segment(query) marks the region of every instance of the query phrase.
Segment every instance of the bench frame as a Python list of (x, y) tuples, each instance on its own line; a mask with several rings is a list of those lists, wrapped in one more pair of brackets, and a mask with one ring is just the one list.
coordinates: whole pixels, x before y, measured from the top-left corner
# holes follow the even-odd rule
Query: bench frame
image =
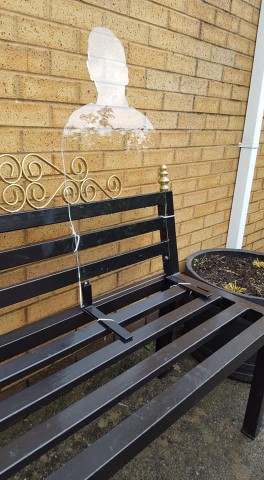
[[(109, 478), (128, 461), (173, 423), (253, 354), (258, 351), (256, 364), (242, 431), (251, 438), (255, 438), (261, 428), (264, 392), (263, 366), (264, 362), (264, 308), (208, 285), (189, 278), (179, 272), (172, 191), (156, 193), (72, 206), (71, 215), (73, 220), (88, 218), (156, 206), (158, 212), (154, 217), (80, 234), (80, 250), (152, 232), (160, 231), (160, 242), (83, 265), (80, 270), (84, 306), (68, 309), (6, 334), (0, 338), (0, 360), (6, 362), (0, 366), (0, 387), (6, 387), (79, 350), (104, 337), (109, 330), (115, 333), (114, 341), (82, 359), (2, 401), (0, 405), (0, 427), (4, 428), (58, 397), (83, 381), (146, 344), (156, 342), (156, 351), (144, 360), (53, 418), (44, 422), (2, 448), (0, 459), (0, 480), (6, 479), (137, 389), (154, 378), (166, 373), (174, 363), (213, 337), (219, 330), (239, 316), (246, 316), (252, 320), (252, 325), (210, 357), (200, 364), (65, 465), (48, 477), (51, 480), (71, 479), (76, 480)], [(163, 262), (163, 273), (156, 275), (93, 300), (90, 278), (136, 264), (161, 255)], [(0, 289), (0, 306), (4, 307), (76, 283), (79, 276), (77, 266), (47, 276)], [(55, 257), (74, 250), (74, 237), (63, 238), (0, 252), (1, 269), (5, 269)], [(39, 211), (2, 215), (0, 226), (1, 232), (54, 224), (68, 221), (67, 206)], [(128, 326), (154, 312), (159, 312), (158, 318), (132, 331)], [(175, 340), (174, 331), (191, 320), (195, 322), (191, 329)]]

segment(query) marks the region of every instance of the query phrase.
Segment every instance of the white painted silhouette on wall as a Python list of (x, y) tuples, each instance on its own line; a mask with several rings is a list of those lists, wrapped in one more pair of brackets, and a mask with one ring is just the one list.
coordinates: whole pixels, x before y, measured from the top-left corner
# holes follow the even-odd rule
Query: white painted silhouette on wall
[(118, 38), (107, 28), (100, 27), (93, 29), (89, 37), (88, 44), (88, 54), (87, 67), (91, 78), (94, 82), (98, 93), (96, 104), (88, 104), (83, 106), (72, 113), (64, 129), (64, 136), (68, 136), (76, 134), (95, 133), (102, 135), (110, 134), (113, 131), (119, 130), (121, 134), (126, 134), (129, 130), (133, 138), (139, 144), (143, 143), (147, 138), (148, 134), (153, 128), (152, 124), (146, 116), (134, 108), (130, 107), (127, 100), (125, 90), (128, 83), (128, 70), (126, 64), (126, 59), (124, 49)]

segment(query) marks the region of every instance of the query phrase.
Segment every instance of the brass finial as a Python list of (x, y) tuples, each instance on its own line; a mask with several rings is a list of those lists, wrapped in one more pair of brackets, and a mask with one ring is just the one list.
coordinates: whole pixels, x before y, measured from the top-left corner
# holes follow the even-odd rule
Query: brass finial
[(169, 189), (169, 181), (167, 167), (166, 165), (162, 165), (159, 170), (159, 177), (160, 191), (168, 191)]

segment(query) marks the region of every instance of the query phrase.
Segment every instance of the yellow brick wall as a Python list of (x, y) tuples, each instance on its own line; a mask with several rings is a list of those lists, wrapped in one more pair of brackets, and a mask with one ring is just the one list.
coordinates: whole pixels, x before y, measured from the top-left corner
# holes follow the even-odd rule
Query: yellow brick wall
[[(158, 166), (167, 163), (174, 197), (181, 269), (186, 257), (193, 252), (205, 248), (225, 246), (239, 152), (238, 144), (241, 140), (257, 30), (260, 0), (119, 0), (2, 0), (0, 16), (0, 98), (1, 153), (13, 153), (20, 159), (28, 152), (39, 152), (56, 167), (61, 168), (61, 140), (62, 130), (72, 112), (84, 104), (96, 102), (96, 89), (86, 70), (87, 38), (92, 29), (99, 26), (108, 27), (120, 39), (125, 49), (129, 73), (127, 92), (129, 104), (146, 114), (155, 127), (151, 148), (142, 151), (132, 150), (123, 155), (123, 142), (117, 137), (113, 137), (111, 142), (102, 140), (96, 151), (88, 152), (84, 145), (76, 145), (73, 151), (83, 154), (88, 160), (91, 172), (100, 182), (116, 171), (122, 179), (125, 195), (158, 190)], [(263, 249), (263, 214), (264, 210), (263, 187), (263, 134), (262, 144), (258, 158), (245, 241), (246, 248)], [(36, 308), (33, 302), (25, 302), (8, 313), (8, 327), (0, 323), (0, 329), (10, 329), (36, 318)], [(46, 307), (51, 314), (60, 305), (67, 306), (77, 301), (77, 288), (41, 297), (42, 313)], [(114, 274), (97, 287), (96, 293), (124, 282), (124, 275)], [(11, 234), (3, 237), (2, 245), (5, 249), (23, 243), (26, 237)], [(157, 271), (159, 263), (154, 261), (145, 268), (135, 268), (135, 276)], [(48, 194), (52, 193), (59, 176), (47, 170)], [(15, 273), (21, 279), (29, 278), (30, 268)], [(31, 241), (38, 241), (40, 232), (30, 232)]]
[(254, 175), (250, 201), (248, 212), (243, 246), (247, 249), (260, 251), (264, 252), (264, 122), (263, 120), (260, 142)]

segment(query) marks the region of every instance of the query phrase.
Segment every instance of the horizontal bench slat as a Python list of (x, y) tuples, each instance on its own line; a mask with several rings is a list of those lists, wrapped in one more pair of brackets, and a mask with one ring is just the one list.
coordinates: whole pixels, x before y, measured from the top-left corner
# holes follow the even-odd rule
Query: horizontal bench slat
[[(20, 378), (48, 365), (61, 358), (77, 350), (102, 337), (106, 332), (104, 328), (99, 323), (95, 323), (75, 332), (69, 334), (65, 337), (55, 341), (17, 359), (12, 360), (6, 364), (0, 366), (0, 387), (5, 386)], [(115, 313), (111, 317), (121, 325), (125, 325), (131, 321), (136, 320), (177, 299), (186, 296), (186, 292), (176, 286), (172, 288), (148, 299), (141, 301), (139, 304), (130, 306), (120, 312)], [(94, 319), (91, 315), (90, 320)], [(88, 321), (89, 316), (86, 313)]]
[[(68, 286), (79, 281), (78, 268), (75, 267), (70, 269), (54, 273), (47, 276), (32, 280), (12, 286), (4, 288), (0, 290), (0, 308), (26, 300), (36, 296)], [(122, 268), (159, 256), (168, 252), (168, 241), (164, 241), (159, 243), (137, 249), (114, 256), (95, 261), (81, 267), (81, 272), (83, 280), (88, 279)]]
[[(79, 306), (62, 311), (33, 323), (28, 324), (20, 328), (0, 336), (0, 362), (12, 357), (15, 351), (17, 355), (55, 338), (59, 335), (65, 334), (87, 323), (87, 314), (81, 310)], [(130, 286), (100, 297), (94, 301), (94, 305), (100, 308), (106, 314), (112, 312), (118, 308), (123, 308), (130, 304), (140, 300), (145, 297), (152, 295), (168, 287), (164, 276), (156, 276), (147, 280), (139, 282)]]
[[(176, 324), (179, 325), (181, 317), (174, 317), (171, 313), (168, 317), (164, 316), (141, 328), (134, 332), (132, 341), (125, 343), (118, 341), (106, 346), (102, 351), (96, 352), (72, 365), (69, 366), (21, 392), (17, 393), (13, 397), (1, 402), (0, 419), (0, 429), (4, 428), (28, 413), (32, 413), (36, 409), (53, 400), (98, 372), (139, 348), (143, 345), (152, 341), (172, 327)], [(235, 304), (205, 322), (202, 329), (198, 327), (192, 331), (194, 340), (193, 351), (200, 346), (200, 342), (206, 342), (216, 332), (221, 328), (246, 311)], [(185, 315), (184, 319), (188, 321), (189, 315)]]
[(49, 476), (46, 480), (102, 480), (107, 480), (116, 472), (174, 423), (188, 410), (194, 406), (205, 395), (229, 375), (244, 361), (263, 345), (264, 335), (263, 316), (262, 318), (186, 374), (153, 399), (138, 410), (93, 444), (71, 460), (65, 465)]
[[(75, 246), (75, 241), (73, 237), (68, 237), (57, 239), (10, 250), (0, 252), (0, 270), (4, 270), (10, 268), (62, 255), (73, 253)], [(165, 219), (157, 217), (149, 220), (115, 226), (100, 230), (87, 233), (81, 234), (78, 248), (80, 251), (84, 249), (106, 244), (124, 239), (159, 230), (165, 226)]]
[[(36, 427), (1, 450), (3, 461), (0, 460), (0, 471), (9, 471), (9, 474), (14, 473), (19, 468), (26, 465), (29, 461), (43, 453), (60, 441), (68, 436), (108, 409), (130, 393), (160, 374), (184, 355), (188, 354), (211, 337), (216, 331), (232, 319), (244, 312), (239, 306), (235, 305), (213, 317), (175, 341), (101, 387), (62, 412)], [(166, 324), (167, 319), (173, 318), (174, 311), (160, 318)], [(118, 341), (115, 348), (120, 349), (126, 349), (125, 345)], [(139, 339), (144, 329), (151, 328), (151, 324), (138, 330)], [(109, 345), (102, 350), (101, 354), (108, 351), (115, 346)], [(96, 354), (101, 352), (97, 352), (91, 358), (95, 366), (97, 361)], [(17, 453), (14, 455), (8, 454), (9, 450)], [(152, 325), (152, 333), (158, 330)], [(198, 298), (192, 302), (198, 302)], [(147, 342), (151, 338), (146, 338)]]
[[(131, 210), (145, 208), (157, 205), (165, 205), (166, 201), (166, 197), (163, 192), (158, 192), (156, 193), (126, 197), (76, 205), (71, 205), (71, 216), (72, 220), (76, 220), (85, 218), (89, 218)], [(68, 206), (61, 207), (58, 207), (33, 211), (21, 212), (10, 214), (5, 214), (1, 215), (0, 229), (0, 233), (53, 224), (67, 222), (69, 221), (69, 215)]]

